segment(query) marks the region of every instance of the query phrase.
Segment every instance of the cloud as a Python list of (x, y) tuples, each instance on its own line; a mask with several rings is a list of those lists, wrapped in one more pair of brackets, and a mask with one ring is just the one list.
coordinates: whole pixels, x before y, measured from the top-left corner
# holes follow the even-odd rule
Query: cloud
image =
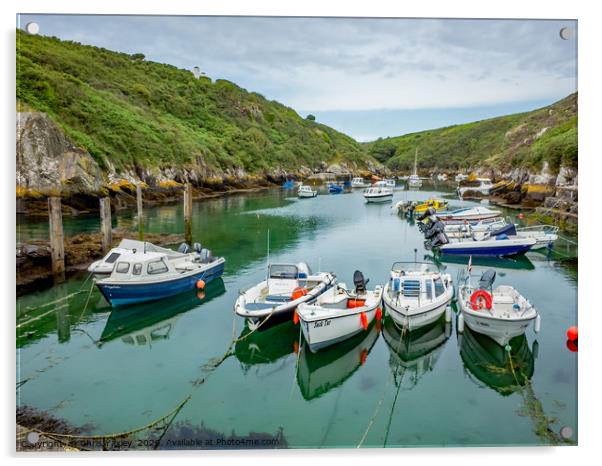
[(41, 33), (130, 53), (142, 52), (150, 59), (190, 69), (196, 64), (211, 77), (229, 79), (246, 88), (300, 110), (322, 111), (337, 110), (407, 109), (465, 107), (561, 97), (576, 90), (576, 39), (565, 41), (559, 38), (560, 27), (568, 26), (576, 30), (575, 21), (393, 19), (302, 18), (107, 16), (72, 16), (48, 15), (23, 17), (23, 24), (33, 19), (40, 23)]

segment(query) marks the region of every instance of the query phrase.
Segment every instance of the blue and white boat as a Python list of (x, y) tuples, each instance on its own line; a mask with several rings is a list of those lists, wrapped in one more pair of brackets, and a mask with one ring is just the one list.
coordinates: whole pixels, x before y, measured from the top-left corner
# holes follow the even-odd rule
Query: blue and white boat
[[(225, 259), (221, 257), (214, 258), (209, 250), (201, 249), (199, 245), (193, 253), (183, 252), (169, 254), (162, 252), (139, 250), (121, 255), (118, 259), (110, 276), (96, 281), (96, 285), (106, 300), (114, 307), (151, 301), (169, 297), (183, 292), (190, 291), (209, 282), (223, 274)], [(186, 252), (187, 248), (181, 249)]]
[(282, 188), (285, 189), (293, 189), (295, 186), (295, 181), (293, 180), (287, 180), (282, 184)]
[(467, 238), (460, 238), (456, 241), (441, 245), (439, 248), (442, 254), (449, 255), (480, 256), (495, 256), (499, 257), (508, 256), (525, 253), (534, 247), (537, 241), (534, 237), (517, 236), (515, 224), (510, 224), (498, 230), (492, 232), (486, 237), (479, 239), (474, 236)]
[(344, 188), (344, 187), (338, 184), (332, 183), (328, 185), (329, 193), (334, 194), (338, 194), (343, 192)]
[(492, 210), (486, 207), (478, 206), (475, 207), (467, 207), (447, 212), (438, 212), (437, 217), (446, 224), (461, 223), (469, 222), (470, 223), (502, 217), (501, 211)]

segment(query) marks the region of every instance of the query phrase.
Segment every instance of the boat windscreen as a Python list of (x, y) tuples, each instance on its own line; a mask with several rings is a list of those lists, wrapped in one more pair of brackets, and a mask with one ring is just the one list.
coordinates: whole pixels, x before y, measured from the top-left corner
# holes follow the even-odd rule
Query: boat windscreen
[(298, 274), (298, 268), (294, 265), (290, 265), (276, 264), (270, 266), (269, 271), (269, 278), (280, 279), (296, 279)]

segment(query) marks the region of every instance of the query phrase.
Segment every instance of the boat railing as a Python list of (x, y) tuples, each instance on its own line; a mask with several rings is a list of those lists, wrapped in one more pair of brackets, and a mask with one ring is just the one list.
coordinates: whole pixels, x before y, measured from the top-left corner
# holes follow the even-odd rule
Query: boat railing
[(547, 225), (541, 224), (539, 225), (535, 225), (524, 227), (517, 228), (517, 231), (540, 231), (547, 234), (554, 234), (558, 233), (559, 229), (559, 227), (554, 225)]
[(392, 272), (396, 272), (398, 273), (404, 271), (420, 271), (421, 266), (425, 265), (429, 267), (433, 266), (437, 267), (438, 272), (441, 268), (436, 264), (432, 262), (416, 261), (397, 261), (392, 264), (391, 269)]

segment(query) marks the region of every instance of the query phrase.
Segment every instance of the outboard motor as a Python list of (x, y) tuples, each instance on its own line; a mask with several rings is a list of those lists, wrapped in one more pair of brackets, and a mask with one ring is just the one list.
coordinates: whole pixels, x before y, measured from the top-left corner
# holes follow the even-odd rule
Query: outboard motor
[(479, 281), (479, 288), (484, 289), (491, 289), (496, 277), (496, 271), (491, 269), (484, 271)]
[(206, 248), (203, 248), (200, 253), (200, 259), (202, 263), (208, 263), (213, 261), (213, 258), (212, 251)]
[(201, 244), (197, 242), (193, 244), (193, 247), (192, 247), (195, 252), (200, 253), (202, 249)]
[(427, 218), (431, 217), (435, 217), (436, 219), (436, 211), (433, 207), (429, 207), (425, 212), (418, 216), (417, 215), (417, 220), (422, 221)]
[(178, 252), (184, 254), (186, 254), (190, 252), (190, 248), (188, 244), (186, 243), (182, 243), (178, 248)]
[(368, 284), (369, 280), (369, 279), (366, 280), (363, 275), (361, 271), (357, 270), (354, 273), (353, 277), (353, 281), (355, 288), (355, 292), (358, 293), (365, 293), (366, 291), (366, 285)]

